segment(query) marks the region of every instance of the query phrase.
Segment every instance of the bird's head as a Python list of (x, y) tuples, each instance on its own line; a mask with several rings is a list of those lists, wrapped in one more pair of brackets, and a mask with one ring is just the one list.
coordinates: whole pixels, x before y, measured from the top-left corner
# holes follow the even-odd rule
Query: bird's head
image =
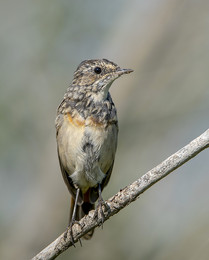
[(84, 91), (91, 92), (95, 97), (98, 100), (107, 98), (106, 97), (110, 87), (114, 80), (121, 76), (121, 75), (126, 74), (133, 72), (133, 70), (129, 69), (122, 69), (116, 64), (106, 59), (96, 59), (92, 60), (86, 60), (80, 63), (80, 64), (74, 74), (74, 76), (72, 84), (81, 87)]

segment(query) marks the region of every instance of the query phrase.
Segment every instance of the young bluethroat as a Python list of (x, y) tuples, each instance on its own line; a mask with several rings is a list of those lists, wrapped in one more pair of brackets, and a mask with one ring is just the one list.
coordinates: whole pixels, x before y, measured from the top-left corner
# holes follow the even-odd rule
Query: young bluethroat
[[(73, 80), (66, 92), (62, 101), (57, 110), (56, 125), (57, 148), (61, 171), (65, 182), (71, 195), (70, 223), (69, 227), (72, 233), (72, 224), (78, 221), (91, 210), (95, 208), (95, 203), (98, 199), (98, 206), (97, 210), (100, 210), (103, 222), (104, 217), (102, 209), (104, 202), (101, 195), (102, 190), (108, 183), (112, 172), (117, 145), (118, 127), (117, 112), (109, 91), (110, 87), (114, 80), (125, 74), (131, 73), (134, 70), (128, 69), (122, 69), (116, 64), (106, 59), (94, 59), (81, 62), (74, 74)], [(89, 239), (93, 234), (93, 229), (83, 237)]]

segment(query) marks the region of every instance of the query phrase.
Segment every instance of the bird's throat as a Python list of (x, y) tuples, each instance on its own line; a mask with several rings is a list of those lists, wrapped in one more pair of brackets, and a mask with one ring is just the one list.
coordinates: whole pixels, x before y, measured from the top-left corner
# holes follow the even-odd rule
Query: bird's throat
[(101, 86), (100, 90), (96, 92), (92, 93), (92, 95), (91, 96), (95, 103), (97, 103), (105, 101), (107, 98), (109, 90), (113, 82), (113, 81), (104, 86)]

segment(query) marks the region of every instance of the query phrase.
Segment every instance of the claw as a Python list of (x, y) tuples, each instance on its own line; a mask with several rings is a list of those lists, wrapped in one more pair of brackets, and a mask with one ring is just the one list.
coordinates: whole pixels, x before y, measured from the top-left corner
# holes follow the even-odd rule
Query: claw
[[(81, 228), (82, 230), (83, 226), (83, 225), (76, 220), (73, 221), (72, 220), (69, 226), (68, 226), (66, 230), (64, 236), (65, 241), (66, 239), (68, 234), (70, 234), (70, 240), (73, 246), (76, 247), (75, 245), (75, 241), (73, 236), (72, 227), (74, 224), (78, 224)], [(80, 238), (77, 240), (79, 240), (81, 247), (82, 245), (82, 243)]]
[(103, 229), (103, 224), (105, 219), (105, 215), (102, 207), (104, 206), (105, 207), (105, 211), (108, 211), (109, 209), (109, 207), (107, 203), (105, 203), (105, 202), (101, 195), (101, 186), (100, 183), (98, 187), (99, 195), (98, 204), (97, 204), (93, 218), (95, 219), (96, 217), (98, 220), (98, 216), (100, 212), (101, 218), (101, 225)]
[[(75, 218), (76, 214), (76, 210), (78, 198), (80, 190), (81, 189), (77, 189), (75, 203), (74, 207), (71, 221), (64, 235), (64, 237), (65, 241), (69, 232), (70, 236), (70, 240), (73, 246), (76, 247), (75, 245), (75, 241), (73, 235), (72, 228), (74, 224), (78, 224), (81, 228), (82, 230), (82, 226)], [(80, 245), (82, 246), (81, 240), (79, 238)]]

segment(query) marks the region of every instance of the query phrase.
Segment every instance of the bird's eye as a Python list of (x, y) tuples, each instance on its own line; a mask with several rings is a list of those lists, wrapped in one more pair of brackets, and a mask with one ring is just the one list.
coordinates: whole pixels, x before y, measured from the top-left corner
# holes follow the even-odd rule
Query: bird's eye
[(100, 67), (96, 67), (95, 66), (94, 71), (96, 74), (100, 74), (102, 70)]

